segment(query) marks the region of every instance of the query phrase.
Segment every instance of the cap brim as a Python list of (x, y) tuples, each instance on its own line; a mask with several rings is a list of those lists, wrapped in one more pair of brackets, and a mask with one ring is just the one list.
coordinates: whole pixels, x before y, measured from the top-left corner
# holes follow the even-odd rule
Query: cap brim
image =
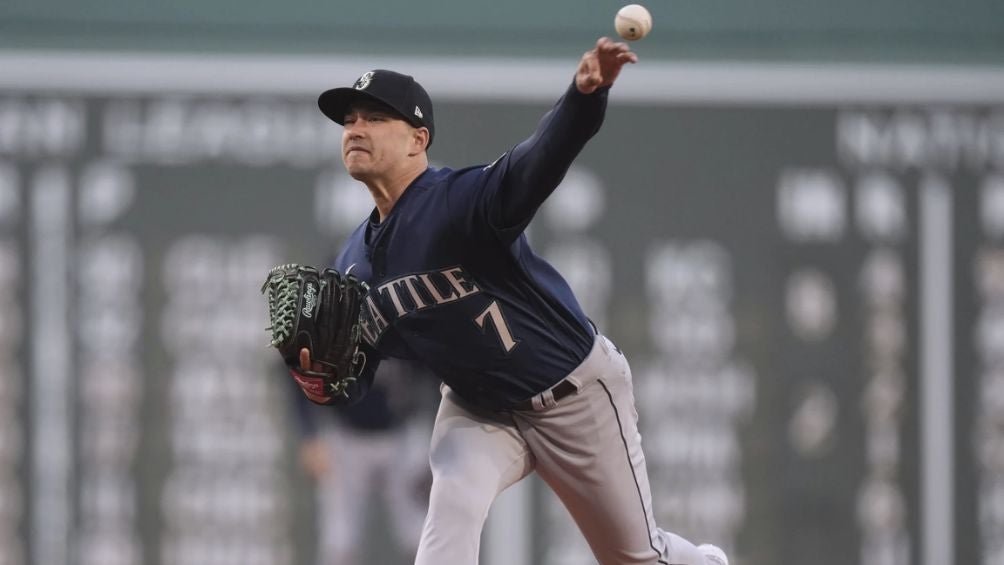
[(371, 99), (377, 99), (370, 95), (366, 95), (360, 91), (353, 88), (345, 87), (341, 87), (328, 90), (321, 94), (318, 99), (318, 106), (323, 114), (333, 121), (344, 126), (344, 118), (350, 102), (360, 96), (366, 96)]
[(340, 87), (325, 91), (318, 97), (318, 106), (323, 114), (336, 123), (344, 126), (344, 118), (352, 102), (360, 98), (364, 98), (381, 104), (392, 110), (395, 114), (416, 127), (426, 127), (416, 122), (410, 117), (403, 114), (391, 104), (383, 99), (368, 92), (349, 87)]

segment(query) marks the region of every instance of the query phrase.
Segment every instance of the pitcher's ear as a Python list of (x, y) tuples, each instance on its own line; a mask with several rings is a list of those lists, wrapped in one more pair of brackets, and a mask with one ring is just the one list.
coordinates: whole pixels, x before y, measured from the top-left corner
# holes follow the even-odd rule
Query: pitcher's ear
[(424, 127), (415, 128), (415, 141), (420, 151), (424, 151), (428, 148), (430, 139), (430, 134), (428, 129)]

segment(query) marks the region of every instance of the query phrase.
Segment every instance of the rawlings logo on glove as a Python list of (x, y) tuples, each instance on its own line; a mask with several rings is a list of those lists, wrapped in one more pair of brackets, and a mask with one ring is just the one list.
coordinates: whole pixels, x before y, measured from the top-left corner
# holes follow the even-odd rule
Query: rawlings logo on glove
[(312, 284), (308, 283), (306, 286), (306, 290), (304, 300), (304, 306), (301, 312), (304, 317), (311, 318), (316, 305), (317, 288)]
[[(266, 295), (270, 322), (271, 345), (278, 350), (294, 379), (312, 401), (323, 404), (332, 404), (338, 396), (348, 397), (348, 388), (362, 372), (366, 364), (366, 355), (358, 348), (361, 337), (360, 312), (368, 288), (365, 283), (352, 276), (343, 276), (333, 269), (318, 270), (308, 266), (289, 264), (271, 268), (260, 291)], [(301, 368), (300, 352), (307, 348), (311, 361), (309, 370)]]

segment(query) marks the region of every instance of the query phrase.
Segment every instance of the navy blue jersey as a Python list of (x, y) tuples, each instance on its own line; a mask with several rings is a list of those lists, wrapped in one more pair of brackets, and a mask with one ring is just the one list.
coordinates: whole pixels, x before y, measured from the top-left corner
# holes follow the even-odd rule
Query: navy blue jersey
[[(374, 356), (419, 360), (466, 400), (486, 408), (503, 409), (543, 391), (569, 374), (591, 350), (595, 333), (564, 278), (530, 248), (523, 232), (541, 203), (557, 187), (577, 154), (602, 124), (608, 89), (584, 96), (573, 85), (544, 118), (533, 135), (491, 164), (460, 169), (429, 169), (411, 183), (381, 223), (377, 210), (351, 235), (334, 266), (370, 284), (363, 315), (364, 340), (370, 347), (370, 369), (375, 368)], [(368, 386), (364, 379), (351, 395), (358, 398)]]

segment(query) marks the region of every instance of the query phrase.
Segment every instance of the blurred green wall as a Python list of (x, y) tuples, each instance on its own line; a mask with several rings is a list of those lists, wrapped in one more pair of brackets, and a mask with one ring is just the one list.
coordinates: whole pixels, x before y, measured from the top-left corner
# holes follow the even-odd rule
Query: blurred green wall
[[(255, 3), (219, 0), (128, 1), (6, 0), (0, 3), (0, 48), (80, 49), (306, 53), (396, 53), (448, 55), (567, 56), (576, 54), (600, 34), (613, 34), (613, 16), (624, 1), (583, 0), (440, 0), (433, 3), (409, 0), (293, 0)], [(637, 47), (643, 55), (656, 58), (843, 61), (1004, 63), (1004, 0), (702, 0), (651, 0), (646, 4), (655, 17), (654, 32)]]

